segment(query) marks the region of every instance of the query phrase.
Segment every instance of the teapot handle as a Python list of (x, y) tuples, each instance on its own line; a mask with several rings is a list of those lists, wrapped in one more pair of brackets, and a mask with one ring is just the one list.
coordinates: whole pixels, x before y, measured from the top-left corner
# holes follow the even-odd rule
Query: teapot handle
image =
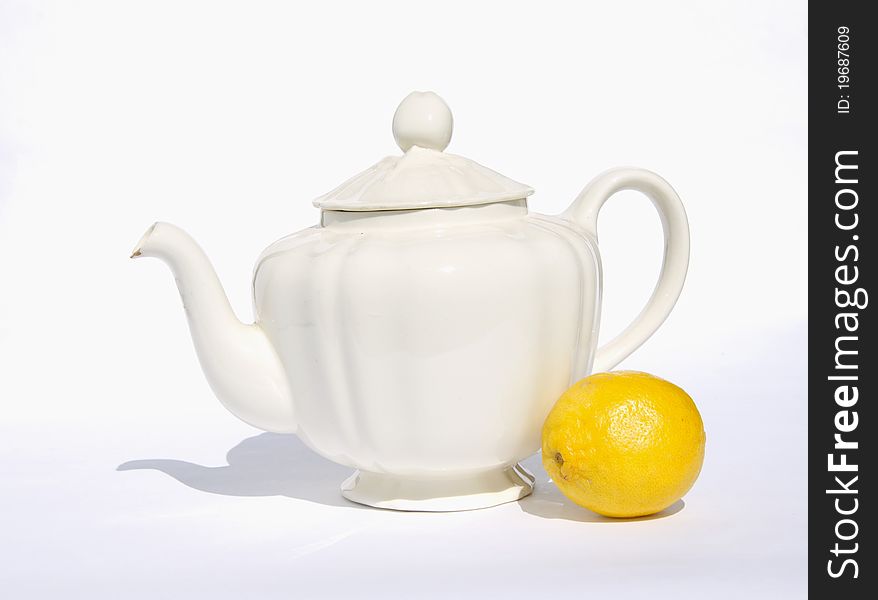
[(634, 190), (643, 193), (652, 201), (660, 216), (664, 234), (664, 251), (661, 272), (653, 293), (646, 305), (630, 325), (614, 339), (597, 349), (592, 372), (599, 372), (611, 369), (637, 349), (653, 334), (669, 315), (681, 292), (688, 268), (690, 239), (687, 216), (681, 200), (672, 187), (660, 176), (650, 171), (637, 168), (615, 168), (600, 174), (587, 185), (567, 210), (560, 216), (576, 223), (597, 239), (597, 222), (600, 209), (609, 198), (619, 191)]

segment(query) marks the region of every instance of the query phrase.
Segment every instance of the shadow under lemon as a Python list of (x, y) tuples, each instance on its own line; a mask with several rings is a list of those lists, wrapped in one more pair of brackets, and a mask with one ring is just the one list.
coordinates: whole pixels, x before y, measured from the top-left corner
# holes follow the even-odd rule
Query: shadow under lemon
[(683, 509), (685, 504), (682, 498), (667, 508), (657, 513), (641, 517), (627, 518), (615, 518), (602, 516), (576, 504), (569, 500), (549, 478), (547, 473), (542, 465), (541, 455), (538, 453), (521, 462), (523, 466), (534, 475), (536, 479), (534, 491), (531, 495), (518, 501), (518, 505), (524, 512), (545, 518), (594, 523), (622, 523), (660, 519), (674, 515)]

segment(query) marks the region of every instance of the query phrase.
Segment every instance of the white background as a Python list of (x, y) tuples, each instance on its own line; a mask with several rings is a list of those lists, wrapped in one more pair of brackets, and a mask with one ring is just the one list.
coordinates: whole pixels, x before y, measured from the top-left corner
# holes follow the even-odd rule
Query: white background
[[(0, 510), (0, 584), (6, 597), (92, 598), (573, 597), (611, 592), (615, 598), (793, 598), (805, 595), (806, 17), (805, 2), (311, 2), (0, 2)], [(389, 122), (399, 100), (413, 89), (437, 90), (455, 111), (455, 134), (449, 149), (535, 187), (531, 209), (559, 213), (595, 173), (625, 163), (657, 170), (678, 189), (691, 219), (692, 256), (689, 280), (676, 310), (651, 341), (621, 366), (652, 372), (687, 388), (702, 411), (708, 436), (706, 466), (681, 510), (650, 521), (607, 522), (565, 501), (532, 458), (540, 486), (532, 498), (492, 509), (458, 514), (406, 514), (360, 508), (341, 499), (336, 488), (347, 472), (307, 452), (294, 437), (261, 434), (224, 412), (201, 377), (171, 276), (158, 261), (129, 262), (128, 251), (153, 220), (169, 220), (191, 231), (212, 258), (239, 315), (249, 319), (251, 266), (263, 246), (318, 219), (310, 200), (388, 154), (396, 153)], [(659, 222), (646, 199), (626, 192), (607, 204), (599, 224), (606, 276), (604, 339), (625, 327), (649, 295), (661, 258)]]

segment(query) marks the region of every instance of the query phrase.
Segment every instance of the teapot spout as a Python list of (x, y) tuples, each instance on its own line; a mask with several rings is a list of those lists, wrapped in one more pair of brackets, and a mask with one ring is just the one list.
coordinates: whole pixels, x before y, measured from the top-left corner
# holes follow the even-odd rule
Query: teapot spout
[(182, 300), (199, 361), (213, 391), (224, 406), (238, 418), (260, 429), (275, 432), (292, 432), (296, 430), (293, 403), (285, 371), (272, 343), (258, 323), (245, 324), (236, 317), (212, 265), (198, 244), (186, 232), (171, 224), (158, 222), (148, 229), (132, 253), (131, 258), (155, 257), (165, 262), (173, 272)]

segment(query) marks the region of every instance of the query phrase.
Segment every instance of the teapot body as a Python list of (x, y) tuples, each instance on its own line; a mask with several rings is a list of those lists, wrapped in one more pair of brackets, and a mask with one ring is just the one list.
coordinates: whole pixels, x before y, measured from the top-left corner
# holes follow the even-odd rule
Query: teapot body
[(539, 449), (542, 423), (554, 402), (571, 383), (589, 373), (596, 344), (600, 295), (600, 264), (593, 237), (566, 219), (529, 214), (525, 199), (477, 206), (399, 211), (351, 212), (323, 211), (321, 225), (283, 238), (266, 249), (258, 261), (254, 277), (254, 299), (257, 321), (271, 340), (285, 371), (294, 398), (299, 437), (317, 452), (335, 462), (355, 467), (364, 473), (406, 480), (459, 480), (507, 470)]

